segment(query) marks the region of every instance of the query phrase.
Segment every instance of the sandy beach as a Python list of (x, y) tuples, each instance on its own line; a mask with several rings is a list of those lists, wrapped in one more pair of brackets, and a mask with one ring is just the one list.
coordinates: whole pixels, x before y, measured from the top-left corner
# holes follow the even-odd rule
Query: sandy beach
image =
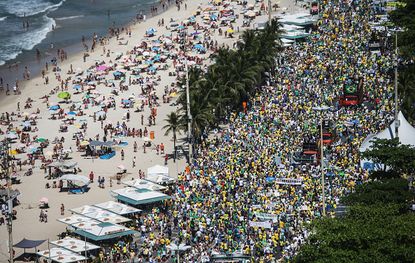
[[(22, 176), (30, 166), (26, 166), (16, 172), (23, 183), (17, 185), (13, 185), (13, 189), (18, 189), (21, 193), (19, 197), (21, 204), (15, 208), (17, 212), (17, 219), (13, 221), (13, 239), (15, 244), (23, 238), (56, 240), (58, 234), (65, 230), (65, 225), (56, 220), (61, 217), (60, 210), (61, 203), (65, 205), (65, 216), (70, 216), (70, 208), (112, 200), (109, 190), (124, 187), (113, 181), (112, 187), (109, 186), (109, 178), (114, 176), (118, 170), (117, 166), (122, 165), (127, 168), (127, 175), (123, 180), (138, 178), (138, 170), (146, 171), (148, 167), (158, 164), (164, 165), (164, 155), (158, 154), (154, 146), (163, 143), (168, 154), (172, 153), (173, 147), (172, 135), (165, 136), (163, 128), (166, 124), (164, 120), (167, 114), (178, 109), (174, 102), (177, 97), (172, 97), (171, 103), (161, 103), (157, 108), (157, 114), (155, 125), (149, 126), (147, 119), (150, 114), (150, 109), (146, 105), (143, 112), (134, 112), (134, 108), (130, 109), (130, 121), (126, 123), (132, 128), (146, 128), (149, 132), (153, 131), (155, 136), (150, 149), (143, 151), (143, 139), (135, 137), (123, 137), (122, 141), (128, 142), (128, 146), (122, 148), (125, 153), (125, 159), (121, 160), (120, 150), (117, 150), (116, 156), (108, 160), (85, 158), (77, 150), (76, 142), (72, 137), (80, 128), (76, 125), (68, 125), (68, 132), (59, 132), (61, 120), (49, 120), (51, 115), (47, 106), (42, 97), (56, 87), (60, 87), (61, 83), (57, 80), (50, 67), (46, 75), (49, 79), (49, 84), (44, 84), (44, 78), (37, 76), (28, 81), (21, 82), (22, 94), (18, 95), (1, 96), (0, 112), (17, 112), (17, 103), (20, 102), (20, 114), (26, 113), (30, 115), (39, 109), (36, 127), (38, 131), (29, 133), (31, 137), (36, 136), (52, 141), (56, 138), (64, 137), (63, 148), (74, 150), (70, 155), (72, 161), (76, 161), (81, 170), (80, 175), (87, 176), (92, 170), (96, 177), (100, 176), (106, 178), (104, 189), (98, 187), (97, 183), (90, 184), (90, 189), (88, 193), (78, 195), (59, 192), (56, 188), (45, 189), (45, 184), (53, 180), (46, 180), (44, 171), (39, 168), (41, 164), (38, 159), (33, 167), (33, 176)], [(111, 38), (108, 44), (103, 47), (99, 45), (94, 52), (90, 52), (84, 63), (82, 52), (70, 57), (62, 63), (58, 63), (60, 70), (60, 78), (64, 80), (69, 77), (74, 79), (74, 74), (67, 74), (71, 67), (77, 72), (84, 72), (97, 62), (117, 63), (116, 56), (124, 56), (136, 46), (144, 41), (148, 42), (170, 32), (166, 27), (172, 17), (178, 21), (183, 20), (195, 14), (198, 7), (208, 5), (208, 0), (184, 1), (179, 12), (174, 5), (160, 15), (149, 18), (142, 22), (131, 25), (131, 37), (124, 32), (120, 33), (120, 39)], [(114, 123), (123, 122), (127, 109), (120, 107), (120, 101), (132, 95), (136, 96), (141, 92), (139, 85), (129, 85), (128, 91), (119, 92), (115, 99), (117, 105), (116, 110), (109, 108), (106, 121)], [(164, 88), (176, 82), (176, 77), (169, 74), (173, 69), (173, 59), (166, 59), (167, 70), (158, 70), (156, 74), (150, 78), (158, 78), (155, 93), (161, 99), (164, 94)], [(93, 138), (97, 135), (103, 136), (101, 126), (99, 121), (94, 122), (92, 117), (99, 107), (93, 106), (83, 109), (84, 115), (79, 118), (87, 120), (88, 126), (84, 138)], [(7, 256), (7, 227), (3, 224), (0, 228), (0, 261), (5, 263)], [(186, 163), (186, 158), (181, 158), (174, 163), (172, 159), (167, 160), (171, 177), (175, 177), (184, 170)], [(49, 200), (48, 223), (41, 223), (38, 219), (40, 211), (38, 207), (39, 201), (43, 196)], [(217, 30), (212, 35), (213, 40), (217, 41), (219, 45), (226, 44), (230, 46), (238, 39), (238, 32), (231, 38), (220, 35)], [(95, 92), (101, 96), (108, 96), (111, 92), (111, 88), (97, 84)], [(74, 94), (73, 84), (69, 84), (68, 92), (72, 94), (71, 98), (73, 102), (82, 100), (84, 93)], [(293, 10), (297, 8), (290, 1), (281, 1), (280, 6)], [(242, 14), (233, 25), (236, 31), (242, 31)], [(157, 30), (155, 37), (151, 38), (144, 37), (149, 27)], [(49, 97), (49, 106), (60, 101), (56, 93)], [(19, 126), (24, 117), (13, 116), (15, 128)], [(199, 56), (205, 59), (204, 63), (209, 63), (207, 56), (211, 53), (201, 55), (192, 50), (192, 56)], [(27, 98), (32, 98), (32, 107), (28, 109), (23, 109)], [(71, 104), (59, 104), (67, 112)], [(16, 158), (27, 159), (26, 154), (16, 154)], [(138, 145), (138, 151), (134, 153), (133, 146), (135, 140)], [(53, 144), (49, 144), (44, 152), (52, 151)], [(158, 21), (163, 18), (166, 26), (159, 26)], [(262, 20), (267, 18), (265, 13), (255, 19)], [(196, 16), (196, 22), (201, 24), (201, 16)], [(237, 14), (239, 14), (241, 6), (235, 5)], [(46, 243), (37, 249), (47, 249)], [(112, 70), (105, 78), (112, 78)], [(140, 121), (142, 114), (144, 118), (144, 126)], [(136, 156), (136, 166), (133, 168), (133, 160)], [(177, 43), (172, 51), (177, 53)], [(119, 81), (114, 81), (115, 86), (119, 87)], [(17, 249), (16, 256), (23, 252)], [(128, 41), (127, 45), (118, 44)], [(182, 134), (179, 138), (184, 138), (186, 134)], [(105, 54), (110, 50), (108, 58)], [(6, 126), (0, 127), (4, 131)], [(106, 53), (102, 52), (105, 46)]]

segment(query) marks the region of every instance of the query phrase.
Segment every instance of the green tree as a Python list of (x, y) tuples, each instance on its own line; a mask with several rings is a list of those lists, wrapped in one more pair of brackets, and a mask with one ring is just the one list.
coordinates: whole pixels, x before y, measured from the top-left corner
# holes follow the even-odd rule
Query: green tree
[[(415, 171), (415, 148), (409, 145), (401, 145), (397, 137), (393, 139), (379, 139), (373, 140), (371, 148), (365, 151), (362, 155), (363, 158), (369, 159), (378, 164), (383, 164), (383, 173), (373, 173), (375, 178), (377, 174), (388, 175), (386, 174), (392, 175), (389, 177), (396, 177), (402, 175), (413, 175)], [(388, 173), (384, 173), (388, 169), (390, 169)]]
[(412, 262), (415, 257), (415, 215), (409, 211), (409, 201), (413, 200), (414, 194), (409, 190), (408, 183), (405, 179), (393, 179), (382, 182), (373, 182), (357, 187), (356, 192), (349, 195), (343, 201), (349, 205), (345, 218), (325, 218), (315, 221), (309, 226), (312, 233), (295, 258), (293, 262), (357, 262), (361, 263), (370, 262), (376, 263), (399, 262)]
[(170, 112), (172, 113), (168, 114), (166, 119), (164, 120), (168, 123), (162, 128), (167, 131), (165, 131), (165, 135), (169, 135), (171, 132), (173, 136), (174, 152), (174, 162), (176, 161), (177, 153), (176, 144), (177, 138), (177, 134), (180, 134), (180, 131), (183, 127), (181, 122), (180, 121), (180, 116), (175, 112)]

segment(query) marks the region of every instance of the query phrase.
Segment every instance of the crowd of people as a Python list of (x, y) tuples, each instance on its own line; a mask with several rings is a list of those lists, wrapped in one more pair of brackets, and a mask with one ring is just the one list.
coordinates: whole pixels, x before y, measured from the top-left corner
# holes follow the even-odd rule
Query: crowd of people
[[(317, 161), (309, 163), (297, 163), (292, 156), (301, 151), (305, 141), (319, 137), (319, 126), (322, 119), (330, 120), (337, 136), (333, 143), (325, 147), (324, 162), (326, 162), (325, 207), (329, 216), (333, 216), (341, 197), (367, 178), (367, 172), (360, 168), (359, 145), (367, 135), (383, 128), (393, 118), (391, 104), (391, 81), (387, 74), (392, 66), (392, 56), (387, 50), (381, 54), (372, 54), (367, 46), (372, 30), (369, 22), (376, 19), (369, 0), (323, 1), (320, 7), (321, 17), (310, 37), (305, 41), (284, 49), (274, 72), (266, 85), (259, 87), (256, 96), (248, 103), (245, 111), (231, 114), (226, 128), (215, 130), (213, 135), (199, 146), (188, 170), (179, 175), (174, 199), (134, 219), (132, 227), (140, 233), (140, 239), (120, 241), (98, 255), (102, 260), (127, 258), (145, 262), (164, 262), (173, 255), (167, 246), (173, 242), (177, 244), (183, 243), (192, 247), (183, 254), (185, 262), (207, 262), (215, 254), (242, 252), (261, 262), (271, 262), (278, 259), (291, 259), (309, 234), (306, 224), (323, 215), (323, 204), (320, 166)], [(203, 26), (195, 21), (185, 25), (194, 28), (197, 34), (190, 33), (188, 46), (202, 45), (207, 53), (186, 54), (179, 49), (180, 36), (162, 36), (142, 42), (116, 61), (98, 62), (87, 71), (79, 74), (71, 70), (69, 78), (62, 80), (59, 65), (53, 65), (53, 72), (61, 84), (43, 98), (46, 108), (51, 111), (51, 120), (61, 120), (63, 125), (79, 125), (80, 129), (74, 136), (77, 147), (93, 139), (100, 140), (100, 135), (93, 137), (87, 135), (87, 129), (92, 123), (76, 121), (71, 116), (73, 112), (78, 117), (93, 118), (94, 122), (101, 122), (102, 138), (104, 142), (120, 137), (147, 137), (143, 110), (149, 111), (149, 127), (155, 124), (156, 110), (160, 103), (155, 91), (159, 83), (158, 71), (165, 70), (166, 61), (172, 62), (173, 68), (171, 75), (184, 76), (185, 60), (204, 69), (202, 60), (219, 47), (213, 39), (217, 25)], [(338, 102), (345, 80), (364, 79), (364, 104), (343, 108)], [(67, 90), (71, 85), (81, 97), (80, 103), (68, 103), (66, 108), (52, 109), (48, 97)], [(126, 114), (124, 119), (113, 124), (106, 119), (106, 113), (117, 105), (125, 108)], [(38, 117), (36, 113), (26, 117), (20, 111), (9, 116), (36, 124)], [(163, 102), (168, 103), (179, 88), (174, 85), (165, 87)], [(112, 73), (133, 75), (134, 68), (140, 72), (133, 79), (124, 77), (119, 83), (110, 78)], [(130, 115), (136, 106), (136, 112), (141, 112), (141, 128), (134, 127), (140, 120), (130, 122)], [(128, 98), (128, 88), (133, 81), (142, 94)], [(35, 136), (24, 143), (27, 150), (38, 142)], [(111, 95), (100, 94), (96, 89), (100, 86), (110, 89)], [(279, 179), (295, 179), (296, 184), (282, 184)], [(47, 214), (42, 210), (39, 219), (47, 223)], [(99, 177), (99, 187), (105, 187), (105, 177)], [(328, 105), (329, 110), (322, 112), (315, 108)], [(164, 143), (155, 148), (164, 155)], [(91, 115), (84, 114), (92, 107), (97, 107)], [(7, 134), (17, 127), (9, 126)], [(134, 153), (139, 146), (134, 141)], [(117, 96), (122, 96), (120, 104)]]
[[(320, 166), (316, 163), (300, 164), (294, 162), (292, 156), (301, 149), (306, 138), (319, 136), (319, 123), (323, 117), (334, 124), (338, 137), (332, 145), (325, 147), (326, 162), (328, 166), (325, 170), (326, 179), (325, 188), (326, 209), (331, 217), (342, 196), (352, 190), (354, 186), (366, 180), (369, 173), (360, 167), (359, 145), (367, 135), (383, 128), (392, 118), (391, 81), (387, 74), (392, 66), (392, 55), (387, 51), (382, 54), (371, 53), (368, 47), (371, 31), (370, 22), (376, 19), (370, 1), (324, 1), (321, 6), (321, 18), (309, 40), (285, 49), (275, 74), (270, 80), (269, 85), (262, 87), (246, 112), (235, 113), (230, 118), (228, 128), (220, 131), (201, 146), (197, 155), (191, 166), (191, 173), (180, 177), (173, 214), (178, 223), (178, 234), (180, 241), (193, 246), (187, 256), (189, 260), (197, 261), (205, 253), (209, 254), (243, 252), (262, 262), (270, 262), (276, 259), (291, 259), (309, 234), (305, 225), (315, 218), (322, 217), (323, 204)], [(347, 78), (364, 78), (364, 103), (351, 107), (342, 107), (337, 103)], [(272, 180), (276, 178), (292, 178), (301, 180), (301, 185), (286, 185)], [(316, 111), (320, 106), (330, 106), (327, 112)]]

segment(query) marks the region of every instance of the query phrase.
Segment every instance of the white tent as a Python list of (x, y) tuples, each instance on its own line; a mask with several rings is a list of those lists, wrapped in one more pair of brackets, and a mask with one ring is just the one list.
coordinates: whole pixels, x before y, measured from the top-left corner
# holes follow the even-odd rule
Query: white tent
[(147, 169), (147, 174), (145, 178), (147, 180), (157, 184), (165, 184), (174, 183), (175, 181), (175, 179), (171, 178), (169, 175), (169, 171), (168, 167), (159, 165), (156, 165)]
[(169, 175), (169, 171), (168, 167), (159, 165), (155, 165), (147, 169), (147, 175), (164, 175), (168, 176)]
[(152, 203), (162, 201), (170, 198), (171, 197), (167, 195), (160, 192), (153, 191), (149, 191), (144, 189), (139, 189), (128, 187), (126, 188), (114, 190), (111, 191), (118, 200), (132, 205), (138, 205)]
[(69, 225), (76, 224), (74, 223), (79, 223), (83, 222), (88, 221), (91, 219), (89, 218), (81, 215), (75, 214), (69, 217), (58, 219), (57, 220), (62, 223)]
[(85, 185), (87, 185), (91, 182), (90, 181), (87, 177), (79, 175), (73, 174), (66, 174), (60, 177), (61, 180), (63, 180), (77, 182), (79, 182)]
[[(400, 111), (398, 117), (400, 124), (398, 129), (399, 141), (403, 144), (407, 144), (415, 147), (415, 129), (406, 119)], [(395, 119), (387, 128), (377, 134), (372, 134), (367, 137), (361, 145), (360, 150), (362, 152), (370, 148), (372, 144), (371, 141), (377, 138), (382, 139), (391, 139), (396, 137), (395, 132)]]
[(86, 242), (83, 240), (78, 239), (71, 237), (66, 237), (64, 238), (59, 240), (53, 241), (50, 242), (50, 244), (69, 250), (76, 253), (98, 249), (100, 248), (100, 247), (88, 242)]
[(95, 241), (99, 241), (121, 237), (123, 236), (136, 234), (137, 232), (130, 229), (121, 225), (104, 222), (100, 222), (93, 220), (90, 221), (72, 225), (76, 229), (74, 232), (79, 235), (83, 236)]
[(122, 223), (126, 222), (131, 221), (130, 219), (103, 209), (94, 206), (84, 205), (84, 206), (72, 209), (69, 210), (73, 212), (89, 218), (103, 222), (116, 223)]
[[(401, 112), (398, 113), (398, 118), (400, 125), (398, 129), (400, 143), (413, 146), (415, 147), (415, 128), (409, 123)], [(371, 148), (373, 140), (378, 139), (391, 139), (396, 137), (395, 132), (395, 119), (387, 128), (377, 134), (372, 134), (368, 135), (359, 148), (360, 152), (363, 152)], [(364, 158), (361, 162), (361, 166), (365, 169), (379, 169), (382, 167), (381, 164), (376, 164)]]
[(124, 180), (123, 184), (139, 189), (146, 189), (152, 191), (161, 191), (166, 189), (166, 187), (162, 186), (147, 180), (141, 179), (133, 179), (135, 180), (125, 181)]
[(143, 211), (141, 210), (136, 208), (117, 202), (112, 201), (108, 201), (103, 203), (93, 205), (96, 207), (107, 210), (116, 214), (123, 215), (135, 213)]
[(66, 249), (62, 248), (54, 247), (55, 248), (50, 248), (50, 250), (46, 250), (37, 252), (38, 255), (59, 263), (67, 263), (76, 262), (84, 260), (88, 259), (87, 258), (77, 253), (75, 253)]

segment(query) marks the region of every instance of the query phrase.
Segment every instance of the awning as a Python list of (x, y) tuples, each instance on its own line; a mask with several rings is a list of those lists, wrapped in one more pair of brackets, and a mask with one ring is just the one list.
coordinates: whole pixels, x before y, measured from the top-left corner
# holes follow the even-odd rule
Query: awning
[(77, 253), (75, 253), (66, 249), (54, 247), (55, 248), (51, 248), (48, 250), (40, 251), (36, 253), (38, 255), (45, 258), (50, 259), (53, 261), (61, 263), (68, 263), (82, 261), (82, 260), (86, 260), (87, 258)]
[(37, 247), (46, 241), (47, 240), (30, 240), (23, 238), (21, 241), (14, 245), (14, 247), (22, 248), (26, 249), (27, 248), (33, 248)]
[(109, 211), (120, 215), (124, 215), (128, 214), (141, 212), (142, 210), (136, 208), (117, 202), (112, 201), (108, 201), (106, 202), (94, 205), (94, 206), (99, 208), (104, 209)]
[(93, 223), (89, 224), (87, 223), (75, 230), (76, 234), (80, 235), (92, 240), (97, 241), (106, 240), (110, 239), (117, 238), (124, 236), (137, 234), (138, 232), (132, 230), (123, 226), (116, 224), (103, 222), (98, 224)]
[(129, 187), (126, 187), (128, 188), (113, 190), (111, 192), (116, 195), (115, 196), (118, 200), (129, 204), (132, 205), (139, 205), (151, 203), (158, 202), (165, 200), (172, 198), (171, 197), (167, 195), (160, 192), (155, 191), (151, 191), (143, 189), (137, 189)]
[(66, 238), (50, 242), (50, 244), (69, 250), (76, 253), (98, 249), (100, 248), (100, 247), (88, 242), (86, 242), (83, 240), (78, 239), (71, 237), (64, 237)]

